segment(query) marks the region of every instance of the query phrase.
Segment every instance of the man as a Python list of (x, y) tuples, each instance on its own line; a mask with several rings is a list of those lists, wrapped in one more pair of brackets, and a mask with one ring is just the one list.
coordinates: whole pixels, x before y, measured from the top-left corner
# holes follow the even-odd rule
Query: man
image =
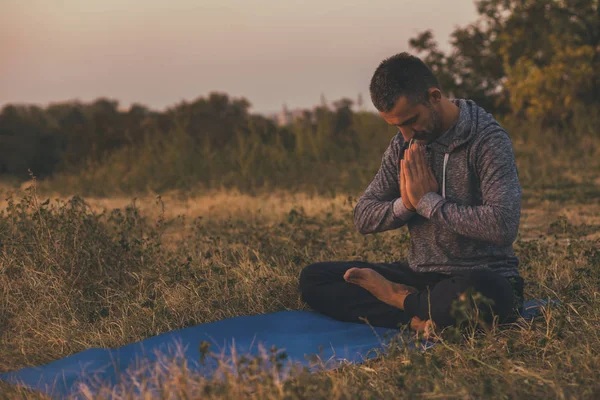
[(407, 263), (371, 263), (360, 261), (339, 261), (315, 263), (304, 268), (300, 276), (299, 288), (303, 299), (315, 310), (340, 320), (358, 322), (364, 318), (373, 326), (394, 327), (408, 322), (414, 330), (427, 331), (434, 327), (442, 328), (457, 323), (451, 306), (470, 293), (478, 292), (492, 302), (481, 315), (489, 322), (494, 314), (503, 322), (523, 305), (523, 281), (518, 272), (518, 260), (511, 245), (516, 238), (520, 219), (521, 191), (511, 142), (506, 132), (491, 115), (470, 100), (449, 99), (442, 94), (437, 78), (421, 60), (406, 53), (401, 53), (382, 61), (374, 73), (370, 85), (371, 98), (383, 119), (399, 129), (384, 154), (379, 171), (358, 201), (354, 210), (354, 222), (360, 233), (365, 234), (397, 229), (407, 224), (411, 237)]

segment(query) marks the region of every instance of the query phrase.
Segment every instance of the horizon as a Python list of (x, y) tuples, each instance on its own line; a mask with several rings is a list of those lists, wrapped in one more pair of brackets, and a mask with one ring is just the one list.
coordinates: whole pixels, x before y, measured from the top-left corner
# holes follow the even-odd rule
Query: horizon
[(406, 1), (377, 0), (367, 5), (358, 1), (333, 0), (324, 5), (316, 1), (279, 3), (272, 0), (255, 0), (239, 3), (234, 0), (206, 0), (201, 5), (191, 0), (176, 0), (168, 4), (158, 0), (140, 1), (95, 0), (80, 4), (77, 0), (66, 0), (59, 6), (36, 0), (24, 4), (14, 0), (5, 0), (0, 7), (0, 36), (8, 39), (0, 42), (0, 50), (5, 61), (0, 66), (0, 109), (8, 104), (46, 105), (76, 100), (87, 103), (99, 98), (115, 99), (124, 110), (136, 103), (157, 111), (216, 92), (226, 93), (233, 98), (246, 98), (252, 105), (249, 112), (263, 114), (279, 113), (285, 103), (290, 110), (311, 108), (320, 103), (323, 94), (329, 102), (343, 98), (356, 99), (361, 92), (365, 110), (375, 111), (368, 93), (368, 84), (372, 73), (381, 60), (402, 51), (408, 51), (408, 40), (425, 29), (432, 29), (441, 50), (449, 49), (449, 35), (455, 28), (475, 21), (477, 15), (473, 1), (465, 0), (450, 4), (444, 0)]

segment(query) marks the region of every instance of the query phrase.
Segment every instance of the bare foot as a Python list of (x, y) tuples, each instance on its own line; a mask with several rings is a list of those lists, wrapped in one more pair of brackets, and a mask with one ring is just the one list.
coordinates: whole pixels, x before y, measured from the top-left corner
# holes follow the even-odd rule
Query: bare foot
[(415, 316), (411, 319), (410, 324), (410, 328), (419, 333), (422, 333), (424, 338), (427, 340), (435, 340), (436, 336), (435, 335), (435, 324), (430, 320), (422, 320)]
[(347, 282), (359, 285), (367, 290), (377, 298), (383, 302), (403, 310), (405, 298), (410, 294), (417, 292), (417, 288), (397, 283), (391, 282), (375, 271), (368, 268), (351, 268), (345, 272), (344, 278)]

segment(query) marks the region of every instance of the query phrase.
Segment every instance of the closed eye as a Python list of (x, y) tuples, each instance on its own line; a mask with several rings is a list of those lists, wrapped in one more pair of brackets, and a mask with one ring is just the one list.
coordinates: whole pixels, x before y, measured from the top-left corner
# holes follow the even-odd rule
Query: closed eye
[(417, 113), (417, 115), (405, 121), (398, 125), (395, 126), (400, 127), (408, 125), (415, 123), (418, 119), (419, 115)]

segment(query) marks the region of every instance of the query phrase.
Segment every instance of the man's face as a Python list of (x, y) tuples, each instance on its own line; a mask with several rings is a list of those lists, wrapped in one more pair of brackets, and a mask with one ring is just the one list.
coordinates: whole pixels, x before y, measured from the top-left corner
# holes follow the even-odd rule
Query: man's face
[(401, 96), (397, 101), (393, 109), (388, 112), (378, 112), (388, 124), (395, 126), (399, 129), (405, 141), (408, 142), (413, 139), (419, 143), (426, 144), (436, 139), (442, 133), (442, 117), (438, 109), (439, 107), (428, 102), (427, 104), (415, 104), (408, 100), (405, 96)]

